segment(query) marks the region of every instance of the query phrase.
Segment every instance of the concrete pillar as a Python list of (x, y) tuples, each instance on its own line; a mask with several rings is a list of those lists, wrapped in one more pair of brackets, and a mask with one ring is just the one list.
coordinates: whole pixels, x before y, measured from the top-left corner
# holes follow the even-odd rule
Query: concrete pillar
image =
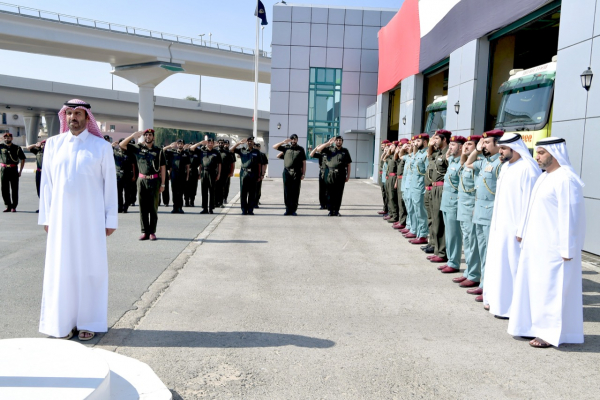
[(389, 127), (389, 120), (388, 116), (389, 112), (389, 92), (387, 92), (377, 96), (377, 103), (375, 129), (375, 144), (374, 149), (373, 172), (372, 179), (375, 184), (378, 180), (378, 172), (379, 160), (381, 155), (380, 144), (382, 140), (386, 140)]
[(154, 85), (139, 85), (139, 105), (138, 130), (154, 129)]
[[(448, 90), (447, 112), (446, 129), (452, 131), (454, 135), (460, 135), (465, 137), (476, 134), (480, 135), (483, 131), (485, 126), (486, 106), (486, 95), (489, 64), (489, 41), (484, 37), (470, 42), (451, 53), (450, 58)], [(456, 114), (454, 106), (458, 100), (460, 104), (459, 114)]]
[(421, 128), (423, 112), (423, 91), (424, 79), (422, 73), (405, 78), (401, 83), (401, 96), (400, 113), (399, 138), (409, 138), (416, 134), (421, 133)]
[(48, 132), (48, 137), (51, 137), (56, 135), (60, 133), (60, 123), (58, 115), (47, 115), (47, 114), (43, 117), (45, 117), (47, 130)]
[(37, 143), (39, 134), (39, 130), (41, 118), (40, 115), (30, 114), (32, 115), (24, 115), (24, 121), (26, 133), (26, 146)]

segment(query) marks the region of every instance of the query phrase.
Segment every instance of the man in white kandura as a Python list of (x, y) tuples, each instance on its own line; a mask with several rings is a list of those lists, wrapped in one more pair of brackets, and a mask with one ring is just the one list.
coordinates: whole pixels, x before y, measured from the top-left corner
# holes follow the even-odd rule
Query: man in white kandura
[(498, 318), (504, 319), (510, 316), (511, 305), (513, 292), (513, 282), (516, 275), (521, 251), (520, 244), (516, 238), (522, 236), (521, 228), (526, 215), (531, 193), (536, 181), (542, 172), (537, 163), (533, 158), (519, 134), (507, 133), (498, 141), (500, 158), (503, 163), (499, 176), (497, 185), (486, 260), (486, 284), (483, 292), (485, 308)]
[(61, 134), (48, 139), (45, 146), (40, 191), (39, 218), (38, 222), (48, 233), (40, 324), (40, 332), (54, 337), (70, 339), (78, 329), (80, 340), (91, 340), (97, 332), (107, 332), (108, 280), (108, 270), (106, 237), (111, 235), (117, 227), (117, 215), (118, 207), (116, 173), (112, 147), (104, 140), (92, 113), (90, 105), (80, 100), (74, 99), (64, 104), (59, 113)]
[(521, 243), (521, 255), (514, 285), (510, 319), (507, 332), (513, 336), (536, 337), (529, 342), (532, 347), (543, 348), (559, 345), (563, 343), (583, 343), (582, 265), (581, 254), (585, 233), (585, 212), (583, 196), (584, 183), (571, 166), (564, 139), (550, 137), (536, 143), (537, 161), (541, 168), (545, 171), (538, 179), (533, 189), (524, 225)]

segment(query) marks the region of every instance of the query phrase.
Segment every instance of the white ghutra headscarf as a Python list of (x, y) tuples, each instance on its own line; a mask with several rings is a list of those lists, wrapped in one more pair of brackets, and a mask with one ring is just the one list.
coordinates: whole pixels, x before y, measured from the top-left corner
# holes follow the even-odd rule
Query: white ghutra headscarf
[(572, 166), (570, 162), (566, 145), (566, 140), (562, 138), (554, 137), (549, 137), (536, 142), (536, 148), (542, 148), (547, 151), (556, 159), (560, 166), (566, 170), (573, 179), (583, 187), (586, 185), (581, 179), (577, 173)]

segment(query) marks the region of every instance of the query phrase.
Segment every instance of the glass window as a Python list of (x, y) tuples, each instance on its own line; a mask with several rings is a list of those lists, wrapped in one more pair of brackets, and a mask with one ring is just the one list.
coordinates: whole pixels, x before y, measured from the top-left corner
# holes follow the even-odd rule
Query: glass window
[(341, 69), (316, 68), (310, 68), (309, 99), (307, 151), (309, 153), (316, 147), (330, 139), (339, 135), (342, 71)]

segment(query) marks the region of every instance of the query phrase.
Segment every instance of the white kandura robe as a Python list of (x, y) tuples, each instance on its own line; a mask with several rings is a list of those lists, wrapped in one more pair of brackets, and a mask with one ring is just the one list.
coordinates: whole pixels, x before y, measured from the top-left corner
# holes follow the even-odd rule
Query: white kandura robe
[[(583, 330), (582, 267), (581, 253), (585, 234), (585, 212), (582, 186), (562, 167), (551, 173), (543, 173), (537, 181), (533, 191), (524, 229), (520, 262), (514, 284), (512, 307), (508, 329), (508, 333), (514, 336), (538, 337), (555, 346), (564, 343), (583, 343), (584, 337)], [(564, 262), (563, 258), (573, 258)]]
[(47, 241), (40, 325), (39, 332), (56, 337), (66, 336), (74, 327), (95, 332), (107, 332), (108, 282), (108, 266), (105, 228), (117, 228), (117, 190), (116, 173), (112, 148), (109, 143), (85, 130), (76, 137), (69, 132), (49, 138), (45, 146), (40, 192), (39, 216), (38, 224), (50, 226)]
[(522, 227), (525, 219), (532, 190), (541, 171), (538, 167), (520, 158), (513, 163), (506, 162), (501, 169), (497, 185), (486, 258), (485, 280), (483, 293), (484, 303), (490, 305), (491, 314), (509, 318), (513, 292), (513, 282), (516, 275), (521, 251), (520, 244), (515, 237), (522, 237)]

